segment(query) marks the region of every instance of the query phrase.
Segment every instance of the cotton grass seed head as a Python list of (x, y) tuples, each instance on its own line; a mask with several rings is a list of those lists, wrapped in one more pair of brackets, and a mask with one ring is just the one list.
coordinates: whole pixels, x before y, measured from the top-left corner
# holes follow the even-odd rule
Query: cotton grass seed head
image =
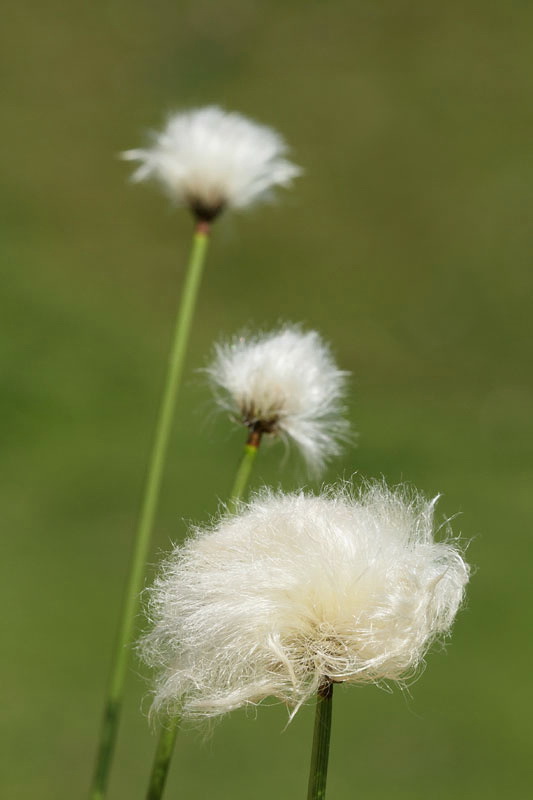
[(304, 331), (296, 325), (286, 325), (270, 332), (247, 336), (243, 335), (216, 345), (213, 361), (206, 370), (220, 406), (228, 411), (251, 430), (259, 434), (268, 434), (292, 441), (301, 451), (312, 473), (318, 474), (328, 460), (341, 452), (341, 443), (349, 437), (349, 425), (342, 415), (347, 373), (337, 368), (328, 346), (316, 331)]
[(469, 569), (452, 540), (434, 541), (434, 502), (404, 489), (389, 490), (384, 484), (373, 484), (355, 496), (346, 489), (331, 490), (320, 496), (263, 492), (233, 515), (226, 515), (209, 529), (197, 529), (184, 545), (176, 548), (150, 593), (149, 607), (153, 628), (142, 644), (145, 659), (159, 670), (154, 708), (178, 709), (187, 716), (215, 716), (273, 695), (296, 709), (313, 695), (325, 681), (355, 683), (401, 681), (413, 676), (434, 638), (448, 632), (461, 603)]
[(162, 131), (152, 133), (152, 143), (150, 147), (125, 151), (124, 160), (138, 161), (139, 165), (132, 177), (134, 181), (155, 180), (177, 205), (186, 205), (200, 221), (210, 222), (225, 208), (242, 209), (268, 197), (275, 186), (288, 186), (301, 170), (285, 158), (288, 149), (282, 137), (271, 128), (258, 124), (235, 112), (226, 112), (215, 105), (171, 115)]

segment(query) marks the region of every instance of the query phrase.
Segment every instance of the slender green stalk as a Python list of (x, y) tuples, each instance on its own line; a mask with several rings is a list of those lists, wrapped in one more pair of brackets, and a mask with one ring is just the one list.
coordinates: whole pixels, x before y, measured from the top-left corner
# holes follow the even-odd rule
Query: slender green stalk
[(230, 508), (235, 509), (246, 488), (256, 455), (261, 441), (262, 433), (259, 428), (252, 428), (250, 432), (245, 446), (243, 455), (236, 474), (232, 490), (230, 496)]
[(235, 479), (231, 495), (230, 506), (235, 507), (237, 503), (241, 498), (247, 485), (253, 464), (254, 463), (258, 448), (246, 443), (244, 452)]
[(326, 791), (326, 784), (328, 764), (332, 709), (333, 685), (329, 680), (319, 689), (317, 700), (311, 761), (309, 779), (307, 800), (324, 800)]
[(177, 735), (180, 718), (177, 714), (175, 717), (167, 719), (166, 726), (161, 729), (152, 768), (148, 790), (146, 796), (146, 800), (159, 800), (163, 793), (167, 778), (170, 761), (172, 756)]
[(180, 720), (180, 715), (166, 718), (164, 727), (161, 728), (157, 744), (150, 777), (148, 788), (146, 795), (146, 800), (160, 800), (163, 794), (176, 739)]
[(94, 800), (101, 800), (105, 796), (117, 735), (129, 653), (128, 646), (132, 640), (139, 599), (161, 484), (163, 470), (182, 371), (208, 243), (208, 225), (199, 222), (196, 229), (181, 300), (177, 315), (175, 331), (170, 355), (166, 382), (147, 474), (139, 521), (133, 551), (120, 623), (113, 656), (108, 694), (103, 717), (99, 747), (90, 798)]
[[(155, 754), (148, 788), (145, 800), (160, 800), (163, 794), (179, 724), (181, 718), (177, 714), (173, 717), (168, 717), (160, 732)], [(237, 472), (232, 492), (230, 496), (230, 503), (234, 505), (244, 494), (261, 439), (261, 432), (252, 431), (245, 445), (245, 451)]]

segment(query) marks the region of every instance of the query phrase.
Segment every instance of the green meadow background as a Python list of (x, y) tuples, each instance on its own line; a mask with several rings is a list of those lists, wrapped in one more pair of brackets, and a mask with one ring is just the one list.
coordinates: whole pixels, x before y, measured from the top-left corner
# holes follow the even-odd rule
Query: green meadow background
[[(371, 476), (412, 483), (431, 496), (441, 492), (439, 511), (469, 543), (468, 558), (475, 567), (469, 593), (449, 644), (430, 653), (426, 671), (408, 691), (353, 687), (336, 691), (328, 797), (332, 800), (527, 798), (531, 712), (531, 537), (532, 485), (531, 270), (532, 5), (526, 2), (399, 0), (149, 1), (8, 0), (3, 12), (0, 55), (4, 87), (1, 109), (1, 443), (0, 517), (2, 526), (1, 795), (12, 800), (70, 800), (87, 796), (110, 654), (191, 231), (187, 212), (174, 210), (152, 187), (132, 186), (117, 152), (143, 143), (146, 130), (160, 126), (167, 111), (214, 102), (274, 126), (284, 134), (305, 174), (276, 204), (225, 217), (214, 232), (171, 446), (151, 563), (186, 534), (187, 520), (206, 521), (229, 490), (245, 434), (217, 413), (201, 372), (216, 337), (289, 319), (320, 330), (331, 343), (340, 365), (353, 373), (349, 411), (359, 439), (325, 478)], [(284, 707), (267, 705), (223, 719), (210, 738), (196, 728), (181, 733), (166, 797), (171, 798), (305, 798), (313, 712), (306, 707), (289, 727)], [(144, 667), (133, 658), (110, 800), (143, 798), (155, 739), (147, 720), (149, 687)], [(298, 461), (278, 444), (261, 452), (254, 480), (292, 488), (309, 483)]]

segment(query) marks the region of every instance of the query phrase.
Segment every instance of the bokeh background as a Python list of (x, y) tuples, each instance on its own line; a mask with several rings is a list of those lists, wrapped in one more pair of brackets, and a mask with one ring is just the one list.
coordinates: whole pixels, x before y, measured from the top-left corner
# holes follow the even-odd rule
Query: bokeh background
[[(216, 414), (201, 373), (215, 337), (291, 319), (318, 328), (331, 343), (341, 366), (353, 372), (350, 412), (360, 438), (326, 478), (372, 476), (413, 483), (431, 496), (442, 492), (439, 510), (470, 543), (468, 554), (476, 572), (449, 646), (429, 654), (427, 670), (409, 692), (359, 688), (337, 690), (329, 784), (330, 798), (525, 798), (531, 714), (531, 571), (532, 395), (530, 349), (532, 125), (531, 4), (525, 2), (396, 0), (252, 1), (8, 0), (3, 15), (0, 56), (5, 84), (2, 103), (1, 352), (2, 686), (2, 797), (70, 800), (87, 796), (111, 648), (192, 223), (149, 187), (128, 185), (129, 166), (117, 160), (117, 152), (143, 143), (146, 130), (161, 125), (166, 111), (215, 102), (274, 126), (286, 136), (306, 174), (276, 205), (221, 219), (213, 238), (171, 448), (151, 562), (186, 534), (186, 520), (205, 521), (229, 490), (244, 434)], [(167, 798), (305, 797), (313, 710), (306, 707), (287, 729), (285, 708), (272, 706), (226, 718), (206, 742), (202, 730), (181, 735)], [(142, 798), (155, 740), (147, 721), (147, 672), (134, 659), (110, 798)], [(294, 487), (308, 482), (297, 461), (273, 446), (262, 453), (254, 479)]]

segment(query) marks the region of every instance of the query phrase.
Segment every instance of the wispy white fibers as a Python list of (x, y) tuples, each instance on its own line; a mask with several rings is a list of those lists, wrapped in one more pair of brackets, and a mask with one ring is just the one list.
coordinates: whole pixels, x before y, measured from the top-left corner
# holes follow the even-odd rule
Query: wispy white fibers
[(341, 443), (349, 437), (349, 424), (342, 414), (347, 372), (339, 370), (327, 345), (316, 331), (305, 331), (294, 325), (286, 325), (273, 331), (249, 336), (237, 336), (230, 340), (216, 345), (214, 358), (207, 370), (219, 404), (251, 429), (292, 440), (300, 450), (312, 472), (317, 474), (330, 458), (340, 453)]
[(175, 202), (188, 206), (201, 219), (210, 221), (225, 207), (244, 208), (268, 196), (275, 186), (288, 186), (301, 170), (285, 158), (288, 148), (280, 134), (268, 127), (258, 124), (235, 112), (226, 112), (215, 105), (171, 115), (162, 131), (152, 133), (151, 147), (126, 151), (123, 156), (126, 160), (139, 161), (140, 165), (132, 176), (135, 181), (154, 179)]
[(150, 611), (153, 628), (142, 643), (145, 659), (159, 669), (154, 708), (180, 707), (187, 716), (214, 716), (273, 695), (296, 709), (315, 693), (324, 680), (355, 683), (401, 680), (412, 676), (434, 638), (449, 631), (462, 599), (469, 569), (452, 541), (434, 542), (434, 501), (428, 501), (414, 492), (374, 483), (354, 497), (347, 489), (333, 490), (319, 496), (262, 492), (236, 514), (225, 516), (209, 530), (197, 529), (184, 545), (176, 548), (150, 593)]

